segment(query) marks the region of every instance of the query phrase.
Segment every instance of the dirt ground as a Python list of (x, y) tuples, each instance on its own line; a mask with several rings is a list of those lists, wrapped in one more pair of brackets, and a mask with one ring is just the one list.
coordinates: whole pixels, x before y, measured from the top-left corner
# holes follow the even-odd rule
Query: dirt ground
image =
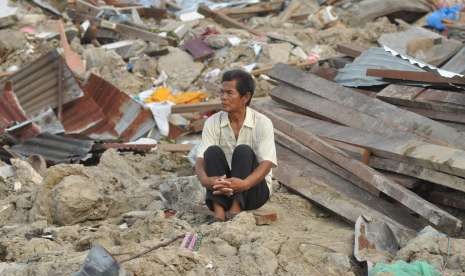
[[(104, 153), (98, 166), (62, 165), (49, 168), (44, 174), (43, 180), (24, 163), (16, 166), (17, 175), (3, 180), (11, 190), (3, 192), (0, 211), (0, 275), (66, 275), (78, 271), (92, 245), (98, 244), (104, 247), (118, 260), (126, 259), (165, 239), (189, 232), (203, 234), (203, 240), (197, 253), (180, 248), (180, 241), (123, 264), (126, 275), (356, 275), (350, 256), (353, 244), (353, 227), (298, 196), (289, 193), (276, 182), (272, 199), (262, 208), (277, 212), (278, 220), (270, 225), (257, 226), (253, 214), (245, 212), (225, 223), (206, 224), (208, 213), (202, 203), (203, 191), (195, 177), (189, 163), (180, 154), (152, 153), (146, 155), (124, 154), (111, 150)], [(165, 215), (166, 206), (177, 208), (177, 215), (170, 217)], [(182, 190), (167, 190), (165, 186), (182, 188)], [(21, 189), (14, 189), (15, 183), (22, 183)]]

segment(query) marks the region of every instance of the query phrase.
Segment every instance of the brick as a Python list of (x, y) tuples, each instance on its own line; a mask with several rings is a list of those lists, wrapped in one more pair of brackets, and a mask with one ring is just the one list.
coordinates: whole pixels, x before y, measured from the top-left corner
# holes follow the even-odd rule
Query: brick
[(277, 221), (277, 213), (273, 211), (270, 211), (258, 210), (253, 212), (256, 222), (256, 225), (269, 225), (276, 221)]

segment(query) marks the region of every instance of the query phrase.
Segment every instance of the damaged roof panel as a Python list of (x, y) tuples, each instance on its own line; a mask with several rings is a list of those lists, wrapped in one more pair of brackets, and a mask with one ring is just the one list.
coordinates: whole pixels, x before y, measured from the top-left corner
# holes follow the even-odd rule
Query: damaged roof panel
[(86, 92), (90, 95), (103, 112), (107, 120), (101, 122), (83, 133), (94, 139), (108, 140), (120, 138), (126, 141), (130, 141), (138, 139), (152, 129), (155, 125), (152, 113), (142, 105), (120, 90), (105, 80), (93, 74), (88, 80), (84, 88)]
[(63, 103), (67, 103), (73, 100), (83, 96), (83, 92), (66, 63), (56, 49), (25, 66), (6, 80), (11, 81), (16, 95), (21, 105), (27, 114), (32, 116), (48, 108), (56, 108), (59, 104), (59, 70), (61, 65), (63, 76)]
[(344, 86), (351, 87), (357, 87), (381, 85), (389, 84), (381, 78), (368, 76), (366, 74), (367, 69), (390, 69), (407, 71), (424, 72), (424, 70), (410, 63), (410, 62), (394, 56), (390, 53), (386, 52), (384, 48), (370, 48), (362, 53), (360, 56), (355, 59), (353, 63), (348, 64), (343, 68), (338, 70), (338, 73), (334, 81)]
[(80, 98), (64, 105), (63, 109), (62, 118), (62, 123), (65, 129), (67, 134), (78, 134), (96, 125), (103, 120), (105, 120), (105, 116), (102, 111), (99, 107), (91, 97), (86, 95), (86, 96)]
[(53, 163), (64, 163), (75, 162), (80, 160), (87, 156), (93, 145), (93, 141), (85, 140), (81, 140), (55, 135), (47, 133), (43, 133), (31, 139), (27, 140), (21, 144), (15, 145), (10, 148), (10, 151), (26, 157), (33, 155), (41, 155), (46, 160)]
[(18, 139), (26, 139), (34, 137), (40, 133), (40, 129), (37, 125), (33, 124), (28, 124), (24, 126), (13, 131), (7, 131), (7, 129), (17, 122), (22, 122), (28, 119), (17, 98), (12, 89), (11, 82), (6, 82), (4, 91), (0, 96), (0, 134), (4, 134), (6, 130), (9, 135)]

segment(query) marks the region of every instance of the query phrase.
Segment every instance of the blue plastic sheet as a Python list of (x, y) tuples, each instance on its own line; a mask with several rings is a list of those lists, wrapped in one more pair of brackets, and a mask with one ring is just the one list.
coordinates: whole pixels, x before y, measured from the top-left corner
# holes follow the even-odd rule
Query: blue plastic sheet
[(441, 274), (431, 265), (424, 261), (416, 261), (411, 263), (407, 263), (403, 261), (398, 261), (391, 264), (379, 263), (370, 271), (369, 276), (376, 276), (383, 273), (390, 273), (396, 276), (441, 276)]
[(461, 8), (462, 10), (462, 5), (454, 5), (454, 6), (442, 8), (433, 12), (432, 14), (427, 17), (427, 25), (440, 31), (442, 31), (446, 28), (442, 21), (442, 20), (446, 19), (451, 20), (458, 20), (459, 18)]

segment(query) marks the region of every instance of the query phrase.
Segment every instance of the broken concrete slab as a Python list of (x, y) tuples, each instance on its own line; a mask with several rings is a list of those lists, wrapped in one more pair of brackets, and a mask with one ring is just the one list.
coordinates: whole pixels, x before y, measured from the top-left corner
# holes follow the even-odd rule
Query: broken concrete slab
[(193, 81), (196, 80), (203, 70), (204, 66), (202, 63), (196, 62), (193, 59), (188, 53), (177, 48), (169, 47), (170, 54), (160, 57), (158, 63), (158, 73), (164, 72), (168, 75), (168, 79), (167, 83), (171, 86), (183, 90), (187, 90)]

